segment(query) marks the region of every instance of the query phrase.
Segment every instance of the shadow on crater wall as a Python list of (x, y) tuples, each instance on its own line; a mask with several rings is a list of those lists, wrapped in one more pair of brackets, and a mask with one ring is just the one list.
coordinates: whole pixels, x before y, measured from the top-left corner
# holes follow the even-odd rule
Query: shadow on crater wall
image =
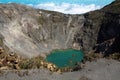
[(99, 52), (106, 54), (104, 55), (108, 55), (116, 52), (120, 52), (120, 16), (117, 14), (106, 13), (105, 15), (105, 19), (103, 19), (100, 29), (98, 35), (97, 41), (97, 45), (95, 47), (96, 52), (99, 53), (101, 53)]

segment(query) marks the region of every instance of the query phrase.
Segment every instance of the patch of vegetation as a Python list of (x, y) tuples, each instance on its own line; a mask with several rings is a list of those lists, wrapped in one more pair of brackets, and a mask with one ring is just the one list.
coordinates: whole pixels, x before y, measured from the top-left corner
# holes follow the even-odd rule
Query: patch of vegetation
[[(84, 61), (83, 59), (82, 63), (76, 63), (76, 66), (74, 67), (69, 67), (59, 68), (53, 64), (45, 61), (44, 58), (43, 58), (40, 56), (29, 59), (27, 58), (22, 58), (14, 53), (8, 54), (4, 53), (4, 49), (2, 47), (0, 50), (1, 54), (0, 52), (0, 70), (12, 70), (16, 69), (14, 70), (29, 69), (35, 69), (46, 68), (53, 72), (59, 72), (57, 73), (68, 72), (77, 71), (84, 67), (86, 61), (93, 61), (99, 59), (97, 58), (102, 58), (105, 56), (102, 54), (98, 53), (94, 53), (94, 51), (92, 51), (87, 54), (85, 54)], [(111, 55), (107, 58), (112, 59), (119, 60), (120, 62), (120, 53), (115, 53)], [(0, 72), (0, 74), (1, 76), (2, 72)]]
[(96, 53), (93, 51), (90, 52), (86, 54), (85, 54), (84, 58), (84, 62), (87, 61), (92, 61), (96, 60), (100, 58), (103, 58), (105, 56), (101, 53)]
[(38, 24), (39, 22), (42, 26), (45, 22), (46, 24), (46, 21), (43, 16), (39, 16), (38, 19)]
[(42, 66), (41, 61), (43, 61), (43, 58), (39, 56), (40, 57), (36, 57), (34, 58), (21, 60), (19, 63), (19, 67), (22, 69), (33, 69), (37, 68), (37, 69), (41, 67)]
[(120, 53), (116, 53), (109, 55), (109, 57), (108, 58), (120, 61)]
[(90, 52), (86, 54), (85, 54), (84, 58), (83, 63), (87, 61), (94, 61), (101, 58), (111, 59), (115, 60), (120, 61), (120, 53), (114, 53), (107, 56), (103, 56), (105, 55), (101, 53), (96, 53), (93, 51)]
[(41, 66), (41, 61), (45, 60), (40, 56), (29, 59), (27, 57), (26, 59), (21, 57), (18, 55), (14, 53), (10, 53), (10, 54), (5, 53), (3, 48), (0, 48), (0, 70), (4, 70), (15, 69), (33, 69), (37, 68), (37, 69), (41, 67), (42, 65)]
[(4, 39), (0, 38), (0, 46), (4, 45), (3, 44), (3, 40)]

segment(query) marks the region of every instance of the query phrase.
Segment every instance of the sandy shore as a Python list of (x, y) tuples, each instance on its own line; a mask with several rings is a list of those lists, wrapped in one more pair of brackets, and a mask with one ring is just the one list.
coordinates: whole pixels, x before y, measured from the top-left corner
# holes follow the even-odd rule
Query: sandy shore
[(87, 62), (85, 65), (84, 69), (79, 70), (81, 71), (72, 72), (68, 72), (60, 74), (56, 72), (50, 72), (50, 71), (45, 69), (29, 70), (13, 71), (1, 71), (0, 76), (0, 80), (120, 80), (120, 62), (114, 60), (100, 59), (99, 60), (91, 62)]

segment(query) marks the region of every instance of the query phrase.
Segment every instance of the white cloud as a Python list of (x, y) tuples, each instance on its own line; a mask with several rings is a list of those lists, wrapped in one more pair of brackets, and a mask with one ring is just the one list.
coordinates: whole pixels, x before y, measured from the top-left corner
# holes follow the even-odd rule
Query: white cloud
[(81, 5), (77, 4), (73, 4), (67, 3), (57, 4), (52, 2), (50, 3), (46, 3), (35, 5), (30, 5), (36, 8), (48, 10), (56, 11), (61, 12), (67, 14), (80, 14), (84, 13), (98, 9), (102, 8), (100, 6), (96, 6), (95, 4), (86, 5), (82, 4)]

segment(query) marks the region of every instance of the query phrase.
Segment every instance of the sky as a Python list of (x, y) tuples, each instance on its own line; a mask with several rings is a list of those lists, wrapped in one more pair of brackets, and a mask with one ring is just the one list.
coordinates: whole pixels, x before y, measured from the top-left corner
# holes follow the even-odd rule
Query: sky
[(110, 4), (112, 1), (115, 1), (113, 0), (0, 0), (0, 3), (16, 3), (25, 4), (33, 7), (36, 8), (48, 10), (61, 12), (67, 14), (80, 14), (84, 13), (98, 9), (99, 9), (105, 6), (106, 5)]

